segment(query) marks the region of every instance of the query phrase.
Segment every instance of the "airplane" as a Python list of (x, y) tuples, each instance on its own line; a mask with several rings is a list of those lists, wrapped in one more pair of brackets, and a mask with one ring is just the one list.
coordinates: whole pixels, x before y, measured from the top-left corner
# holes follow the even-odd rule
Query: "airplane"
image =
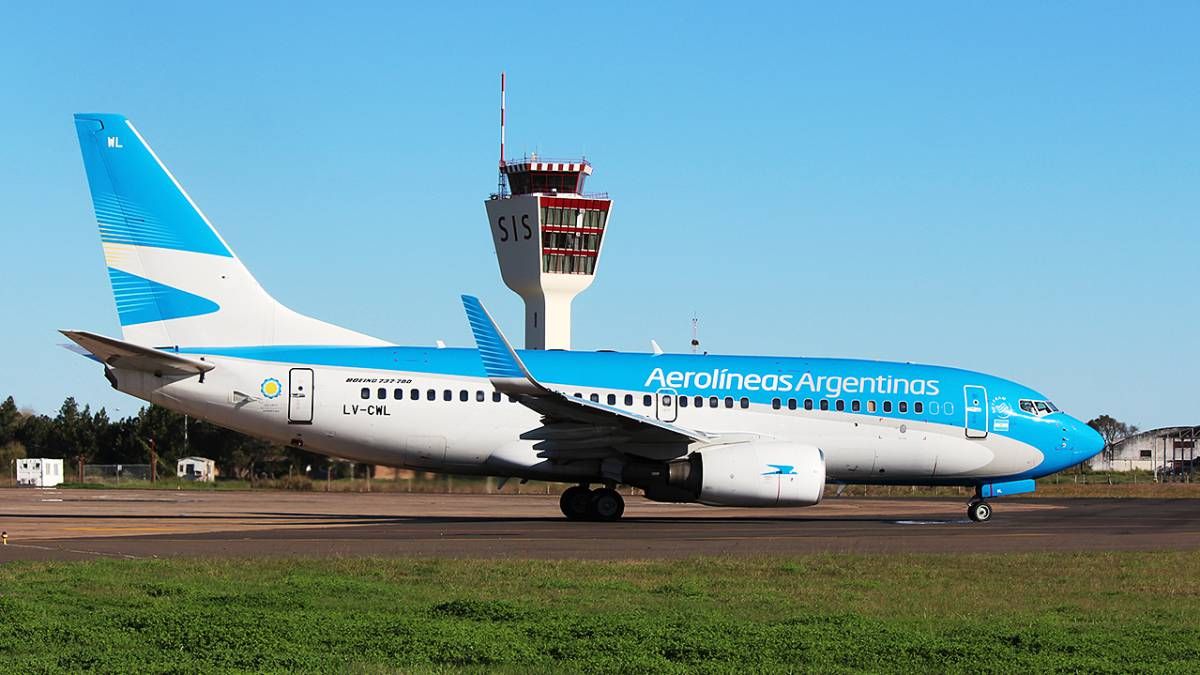
[(75, 123), (123, 338), (118, 339), (80, 330), (61, 331), (102, 366), (112, 387), (143, 400), (266, 440), (355, 461), (429, 471), (572, 483), (559, 498), (562, 514), (574, 521), (617, 521), (626, 509), (617, 485), (634, 486), (650, 500), (728, 507), (803, 507), (819, 504), (827, 484), (938, 485), (973, 487), (966, 516), (977, 523), (991, 519), (993, 498), (1034, 491), (1036, 478), (1076, 465), (1102, 450), (1101, 435), (1029, 387), (998, 377), (956, 368), (865, 360), (651, 353), (515, 350), (477, 297), (462, 296), (476, 348), (400, 346), (301, 314), (282, 305), (263, 289), (126, 116), (114, 114), (76, 114)]

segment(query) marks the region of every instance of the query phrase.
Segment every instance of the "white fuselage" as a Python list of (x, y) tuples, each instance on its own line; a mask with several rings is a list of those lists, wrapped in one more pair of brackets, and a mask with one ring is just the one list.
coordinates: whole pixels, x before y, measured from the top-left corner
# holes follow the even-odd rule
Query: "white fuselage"
[[(520, 435), (539, 426), (539, 414), (497, 393), (488, 379), (405, 371), (289, 364), (207, 355), (202, 358), (216, 367), (201, 381), (195, 377), (157, 377), (152, 373), (115, 369), (119, 389), (139, 398), (270, 441), (361, 462), (449, 472), (533, 478), (573, 478), (590, 473), (588, 468), (550, 463), (539, 457), (533, 441), (521, 440)], [(791, 440), (819, 446), (824, 451), (828, 480), (838, 482), (903, 483), (950, 483), (1026, 472), (1041, 463), (1044, 454), (1033, 446), (996, 433), (982, 439), (965, 438), (961, 426), (832, 411), (791, 409), (758, 403), (727, 408), (723, 398), (712, 408), (705, 396), (702, 407), (675, 407), (673, 423), (720, 433), (723, 439), (740, 437)], [(594, 388), (570, 383), (546, 382), (558, 390), (607, 402), (611, 394), (616, 406), (652, 418), (662, 418), (658, 396), (641, 391)], [(312, 370), (307, 392), (287, 383), (294, 371)], [(264, 378), (275, 378), (282, 386), (272, 398), (262, 391)]]

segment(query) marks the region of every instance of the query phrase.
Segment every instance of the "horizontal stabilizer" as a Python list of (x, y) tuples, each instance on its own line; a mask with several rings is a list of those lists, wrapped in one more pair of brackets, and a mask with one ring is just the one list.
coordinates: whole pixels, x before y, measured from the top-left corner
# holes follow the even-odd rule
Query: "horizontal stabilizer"
[(202, 374), (213, 369), (214, 365), (210, 363), (84, 331), (62, 330), (61, 333), (102, 363), (112, 367), (161, 374)]

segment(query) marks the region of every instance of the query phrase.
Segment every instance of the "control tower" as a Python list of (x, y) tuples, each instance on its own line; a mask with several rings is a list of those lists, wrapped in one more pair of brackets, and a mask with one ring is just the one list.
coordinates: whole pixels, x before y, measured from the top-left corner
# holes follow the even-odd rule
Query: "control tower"
[(486, 203), (488, 218), (503, 279), (507, 286), (521, 296), (525, 303), (525, 348), (530, 349), (571, 349), (571, 305), (573, 298), (591, 284), (598, 267), (604, 234), (612, 203), (606, 194), (585, 194), (584, 184), (593, 167), (585, 160), (564, 161), (543, 159), (536, 156), (506, 162), (503, 152), (504, 80), (501, 76), (501, 149), (499, 190)]

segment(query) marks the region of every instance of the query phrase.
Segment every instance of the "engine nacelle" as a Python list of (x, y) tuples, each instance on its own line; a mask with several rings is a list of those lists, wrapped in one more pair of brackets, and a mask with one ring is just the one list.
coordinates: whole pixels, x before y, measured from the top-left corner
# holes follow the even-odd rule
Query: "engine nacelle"
[(777, 441), (758, 441), (709, 448), (693, 454), (688, 463), (700, 469), (699, 489), (696, 501), (713, 506), (748, 506), (761, 507), (810, 506), (821, 502), (825, 481), (825, 463), (823, 453), (815, 446)]

